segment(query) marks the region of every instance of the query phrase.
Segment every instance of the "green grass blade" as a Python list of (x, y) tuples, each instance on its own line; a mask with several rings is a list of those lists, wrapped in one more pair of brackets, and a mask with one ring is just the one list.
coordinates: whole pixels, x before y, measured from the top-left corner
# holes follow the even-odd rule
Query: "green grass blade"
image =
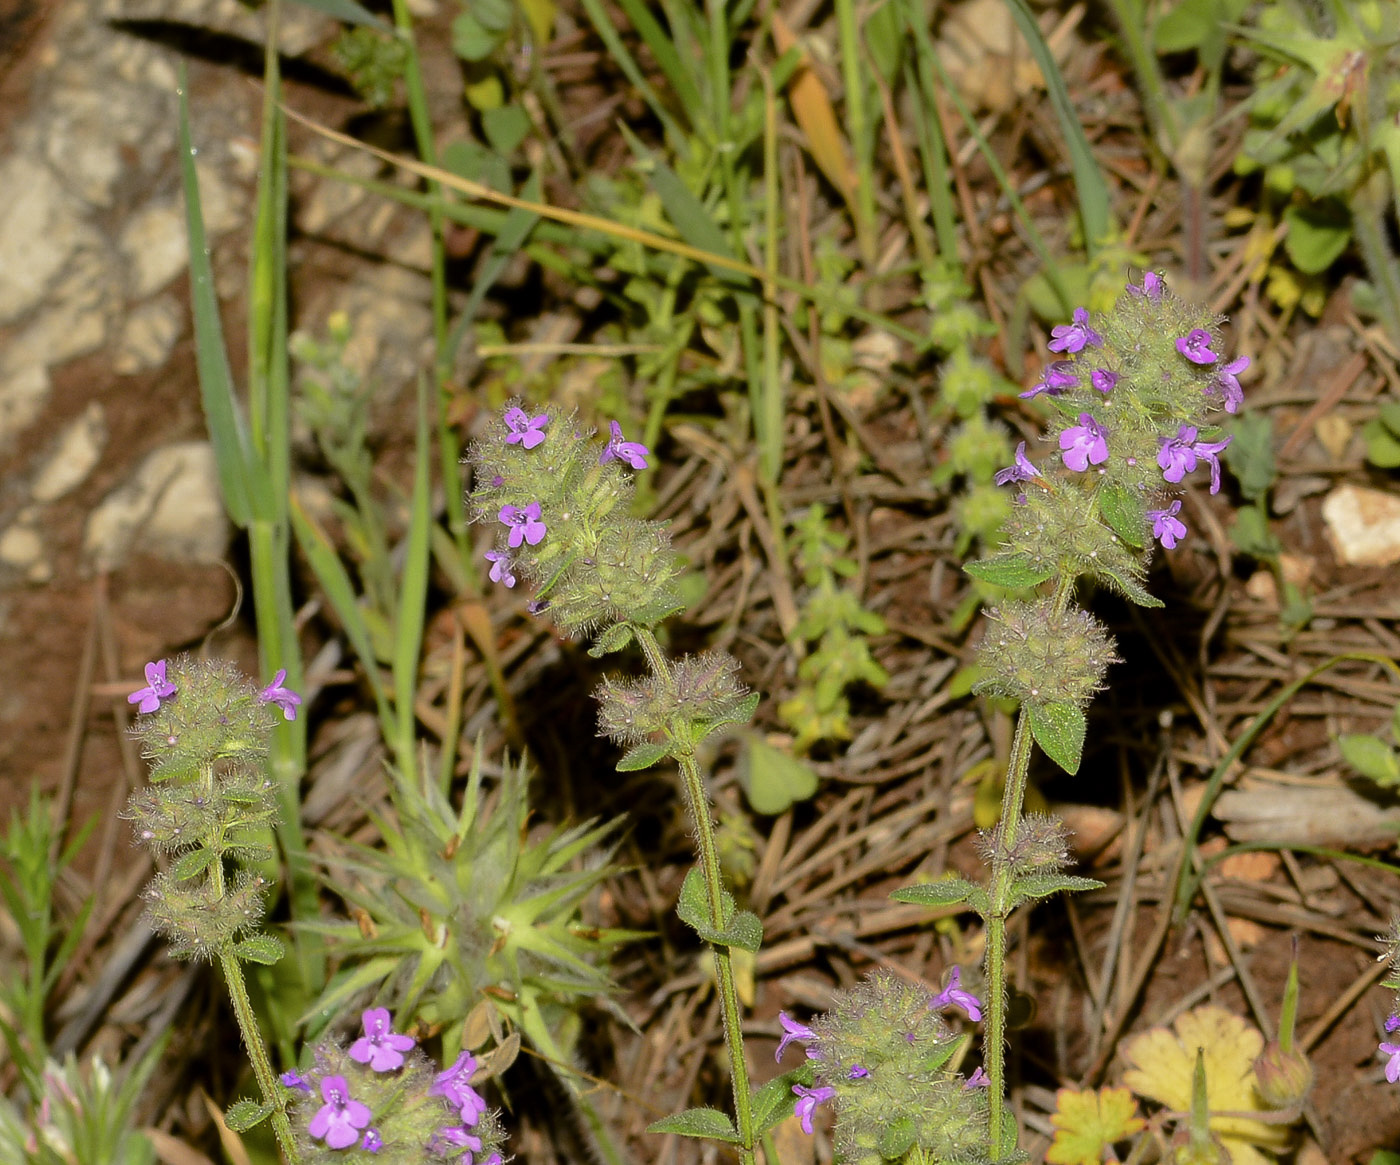
[(191, 296), (195, 333), (197, 366), (203, 408), (214, 451), (226, 507), (235, 524), (246, 528), (253, 515), (249, 488), (253, 475), (247, 431), (238, 403), (224, 339), (200, 199), (198, 181), (190, 135), (186, 73), (182, 63), (179, 75), (179, 147), (186, 205), (186, 219), (190, 265)]
[(1069, 151), (1084, 232), (1086, 249), (1091, 261), (1102, 244), (1111, 237), (1112, 226), (1109, 191), (1075, 111), (1062, 76), (1026, 0), (1005, 0), (1043, 76), (1051, 103), (1059, 120)]
[(415, 722), (414, 704), (427, 598), (432, 522), (430, 488), (431, 449), (429, 411), (429, 391), (426, 378), (420, 376), (417, 397), (418, 410), (414, 478), (406, 556), (399, 592), (399, 607), (395, 624), (395, 644), (393, 666), (397, 720), (396, 760), (406, 782), (412, 782), (416, 767), (414, 754)]
[(648, 8), (637, 0), (618, 0), (619, 5), (650, 51), (667, 79), (681, 107), (689, 111), (703, 110), (703, 99), (700, 88), (685, 66), (672, 40), (672, 35), (679, 35), (678, 30), (673, 29), (671, 36), (664, 30)]
[(581, 0), (585, 11), (612, 58), (629, 82), (633, 85), (663, 126), (670, 141), (677, 150), (685, 150), (687, 138), (685, 132), (663, 103), (626, 47), (600, 0)]
[(345, 23), (371, 26), (385, 32), (391, 31), (389, 25), (355, 0), (296, 0), (302, 5), (330, 16)]

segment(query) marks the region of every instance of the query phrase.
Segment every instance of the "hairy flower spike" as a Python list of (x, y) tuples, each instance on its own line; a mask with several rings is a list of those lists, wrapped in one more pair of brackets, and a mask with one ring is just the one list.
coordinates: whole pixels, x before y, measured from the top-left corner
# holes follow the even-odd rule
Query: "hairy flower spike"
[(987, 612), (989, 623), (977, 653), (983, 674), (976, 686), (977, 691), (1036, 704), (1069, 703), (1084, 707), (1101, 687), (1108, 666), (1117, 660), (1112, 639), (1104, 626), (1083, 609), (1071, 607), (1057, 613), (1051, 598), (1009, 603)]

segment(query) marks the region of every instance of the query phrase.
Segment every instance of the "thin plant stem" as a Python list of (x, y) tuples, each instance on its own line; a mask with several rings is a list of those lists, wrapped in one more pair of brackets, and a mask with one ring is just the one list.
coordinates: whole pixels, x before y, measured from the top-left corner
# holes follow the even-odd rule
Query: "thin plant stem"
[(1400, 265), (1387, 237), (1385, 218), (1391, 199), (1390, 184), (1385, 171), (1378, 169), (1356, 189), (1351, 204), (1356, 238), (1378, 299), (1381, 319), (1393, 342), (1400, 345)]
[(264, 1100), (272, 1106), (271, 1123), (288, 1165), (300, 1165), (301, 1157), (286, 1110), (285, 1101), (277, 1085), (257, 1021), (249, 998), (240, 963), (227, 946), (218, 953), (238, 1025)]
[(847, 135), (855, 155), (855, 222), (858, 244), (862, 259), (868, 266), (873, 266), (877, 258), (874, 228), (875, 206), (871, 175), (871, 161), (869, 121), (865, 106), (865, 90), (861, 73), (861, 52), (854, 0), (837, 0), (835, 5), (842, 61), (847, 129)]

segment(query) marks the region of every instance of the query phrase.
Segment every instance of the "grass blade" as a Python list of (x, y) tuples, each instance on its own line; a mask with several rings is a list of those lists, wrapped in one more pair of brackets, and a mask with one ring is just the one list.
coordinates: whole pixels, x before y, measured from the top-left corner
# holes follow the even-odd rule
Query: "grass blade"
[(431, 459), (428, 382), (420, 375), (417, 396), (417, 421), (414, 482), (405, 562), (399, 590), (399, 607), (395, 624), (393, 671), (397, 720), (397, 763), (406, 781), (412, 781), (416, 771), (414, 754), (415, 702), (418, 666), (426, 609), (432, 526), (429, 467)]

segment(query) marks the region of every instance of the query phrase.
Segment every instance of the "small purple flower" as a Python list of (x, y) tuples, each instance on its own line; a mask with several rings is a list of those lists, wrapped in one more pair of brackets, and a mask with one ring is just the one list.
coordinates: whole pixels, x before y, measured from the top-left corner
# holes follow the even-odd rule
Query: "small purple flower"
[(1204, 329), (1195, 328), (1187, 336), (1176, 339), (1175, 345), (1179, 353), (1195, 364), (1205, 365), (1216, 362), (1219, 356), (1209, 348), (1212, 338), (1210, 332)]
[(289, 1070), (279, 1075), (279, 1081), (285, 1088), (303, 1091), (309, 1094), (314, 1091), (309, 1081), (296, 1070)]
[(468, 1132), (466, 1128), (458, 1126), (440, 1128), (434, 1135), (430, 1142), (430, 1148), (433, 1141), (450, 1146), (454, 1149), (466, 1149), (473, 1153), (481, 1151), (482, 1144), (480, 1138)]
[(784, 1032), (775, 1055), (775, 1061), (780, 1061), (787, 1046), (793, 1042), (804, 1042), (816, 1039), (815, 1034), (809, 1027), (791, 1019), (785, 1012), (780, 1012), (778, 1017)]
[(281, 709), (287, 722), (296, 720), (296, 709), (302, 704), (302, 698), (294, 691), (285, 687), (286, 669), (279, 669), (274, 676), (272, 682), (260, 692), (258, 698), (261, 703), (271, 703)]
[(990, 1080), (983, 1067), (979, 1066), (974, 1072), (972, 1076), (967, 1079), (963, 1086), (964, 1090), (979, 1087), (988, 1087), (990, 1084)]
[(1069, 361), (1053, 361), (1046, 366), (1039, 381), (1028, 390), (1019, 394), (1022, 399), (1031, 399), (1042, 394), (1048, 394), (1052, 396), (1059, 396), (1067, 389), (1078, 385), (1078, 378), (1072, 371), (1074, 364)]
[(1400, 1014), (1392, 1014), (1385, 1019), (1384, 1030), (1388, 1033), (1393, 1033), (1400, 1029)]
[(853, 1080), (867, 1078), (870, 1074), (868, 1070), (859, 1064), (853, 1064), (848, 1073), (848, 1079)]
[(598, 462), (601, 466), (614, 458), (624, 461), (634, 470), (641, 470), (648, 467), (647, 457), (649, 450), (640, 443), (623, 440), (621, 425), (617, 420), (610, 421), (611, 437), (599, 457)]
[(307, 1130), (313, 1139), (325, 1139), (327, 1146), (333, 1149), (345, 1149), (359, 1140), (359, 1132), (369, 1125), (372, 1115), (368, 1105), (350, 1098), (348, 1083), (342, 1075), (331, 1075), (322, 1079), (320, 1089), (324, 1104), (311, 1119)]
[(1148, 510), (1145, 516), (1151, 521), (1153, 537), (1160, 541), (1165, 549), (1174, 549), (1180, 540), (1187, 536), (1187, 526), (1176, 516), (1180, 512), (1182, 501), (1176, 498), (1168, 508), (1160, 510)]
[(1034, 477), (1038, 477), (1042, 475), (1025, 455), (1026, 441), (1021, 441), (1016, 450), (1013, 465), (997, 471), (993, 478), (996, 484), (1004, 486), (1009, 484), (1027, 481)]
[(1052, 327), (1052, 339), (1048, 346), (1051, 351), (1072, 353), (1078, 353), (1087, 346), (1102, 346), (1102, 336), (1089, 326), (1089, 314), (1085, 308), (1079, 307), (1073, 311), (1073, 324)]
[(963, 1009), (972, 1021), (980, 1021), (982, 1014), (980, 1001), (973, 995), (960, 987), (961, 968), (954, 965), (947, 986), (929, 1002), (932, 1009), (939, 1009), (954, 1005)]
[(1059, 443), (1065, 465), (1073, 471), (1084, 472), (1090, 464), (1098, 465), (1107, 460), (1109, 453), (1106, 439), (1107, 433), (1089, 413), (1079, 413), (1079, 425), (1067, 428), (1060, 434)]
[(429, 1094), (444, 1096), (453, 1107), (458, 1108), (464, 1127), (474, 1127), (487, 1107), (485, 1100), (470, 1086), (470, 1080), (477, 1066), (474, 1056), (468, 1051), (463, 1051), (451, 1067), (436, 1076), (434, 1083), (429, 1090)]
[(1182, 423), (1175, 438), (1159, 438), (1160, 447), (1157, 460), (1165, 480), (1173, 484), (1179, 484), (1187, 473), (1194, 471), (1199, 460), (1209, 464), (1211, 475), (1210, 493), (1215, 494), (1220, 490), (1220, 467), (1217, 455), (1230, 445), (1232, 436), (1216, 442), (1199, 441), (1197, 427)]
[(527, 451), (533, 449), (545, 440), (543, 430), (550, 420), (546, 412), (533, 417), (529, 416), (519, 407), (509, 409), (504, 415), (504, 421), (510, 432), (504, 442), (508, 444), (520, 443)]
[(527, 612), (533, 616), (538, 616), (551, 607), (551, 600), (547, 599), (535, 599), (527, 601), (526, 608)]
[(541, 504), (537, 501), (531, 503), (522, 509), (510, 504), (503, 505), (498, 513), (499, 521), (511, 529), (508, 541), (510, 548), (518, 548), (523, 540), (532, 546), (537, 545), (544, 537), (548, 529), (541, 519)]
[(1107, 394), (1113, 390), (1121, 378), (1119, 373), (1111, 370), (1103, 369), (1094, 369), (1091, 374), (1091, 383), (1094, 388), (1102, 393)]
[(1144, 274), (1142, 286), (1127, 284), (1126, 289), (1129, 294), (1138, 297), (1145, 297), (1154, 301), (1160, 301), (1164, 288), (1164, 284), (1161, 278), (1154, 271), (1148, 271)]
[(128, 703), (139, 704), (138, 711), (142, 713), (151, 713), (158, 710), (162, 700), (168, 699), (176, 694), (176, 686), (166, 680), (167, 661), (163, 659), (155, 662), (148, 662), (144, 669), (147, 685), (127, 696)]
[(799, 1097), (794, 1107), (794, 1113), (800, 1120), (803, 1131), (809, 1135), (813, 1133), (812, 1119), (815, 1108), (820, 1104), (832, 1099), (836, 1094), (835, 1088), (827, 1085), (810, 1088), (795, 1083), (792, 1087), (793, 1093)]
[(1220, 390), (1223, 398), (1223, 406), (1226, 412), (1235, 413), (1243, 401), (1244, 393), (1238, 377), (1247, 370), (1251, 362), (1249, 356), (1241, 356), (1226, 365), (1220, 370), (1216, 384)]
[(492, 581), (502, 583), (509, 588), (515, 586), (517, 581), (516, 577), (511, 570), (511, 557), (508, 553), (494, 550), (487, 550), (484, 557), (492, 563), (489, 575)]
[(383, 1140), (377, 1129), (371, 1127), (365, 1131), (361, 1140), (360, 1148), (375, 1155), (383, 1148)]
[(395, 1070), (404, 1064), (404, 1053), (415, 1046), (416, 1041), (410, 1036), (393, 1032), (390, 1012), (385, 1008), (371, 1008), (362, 1013), (364, 1035), (350, 1046), (348, 1053), (351, 1058), (360, 1063), (369, 1065), (374, 1072), (383, 1072)]
[(1386, 1078), (1389, 1083), (1393, 1084), (1400, 1080), (1400, 1045), (1386, 1042), (1379, 1045), (1379, 1050), (1389, 1058), (1385, 1071)]

